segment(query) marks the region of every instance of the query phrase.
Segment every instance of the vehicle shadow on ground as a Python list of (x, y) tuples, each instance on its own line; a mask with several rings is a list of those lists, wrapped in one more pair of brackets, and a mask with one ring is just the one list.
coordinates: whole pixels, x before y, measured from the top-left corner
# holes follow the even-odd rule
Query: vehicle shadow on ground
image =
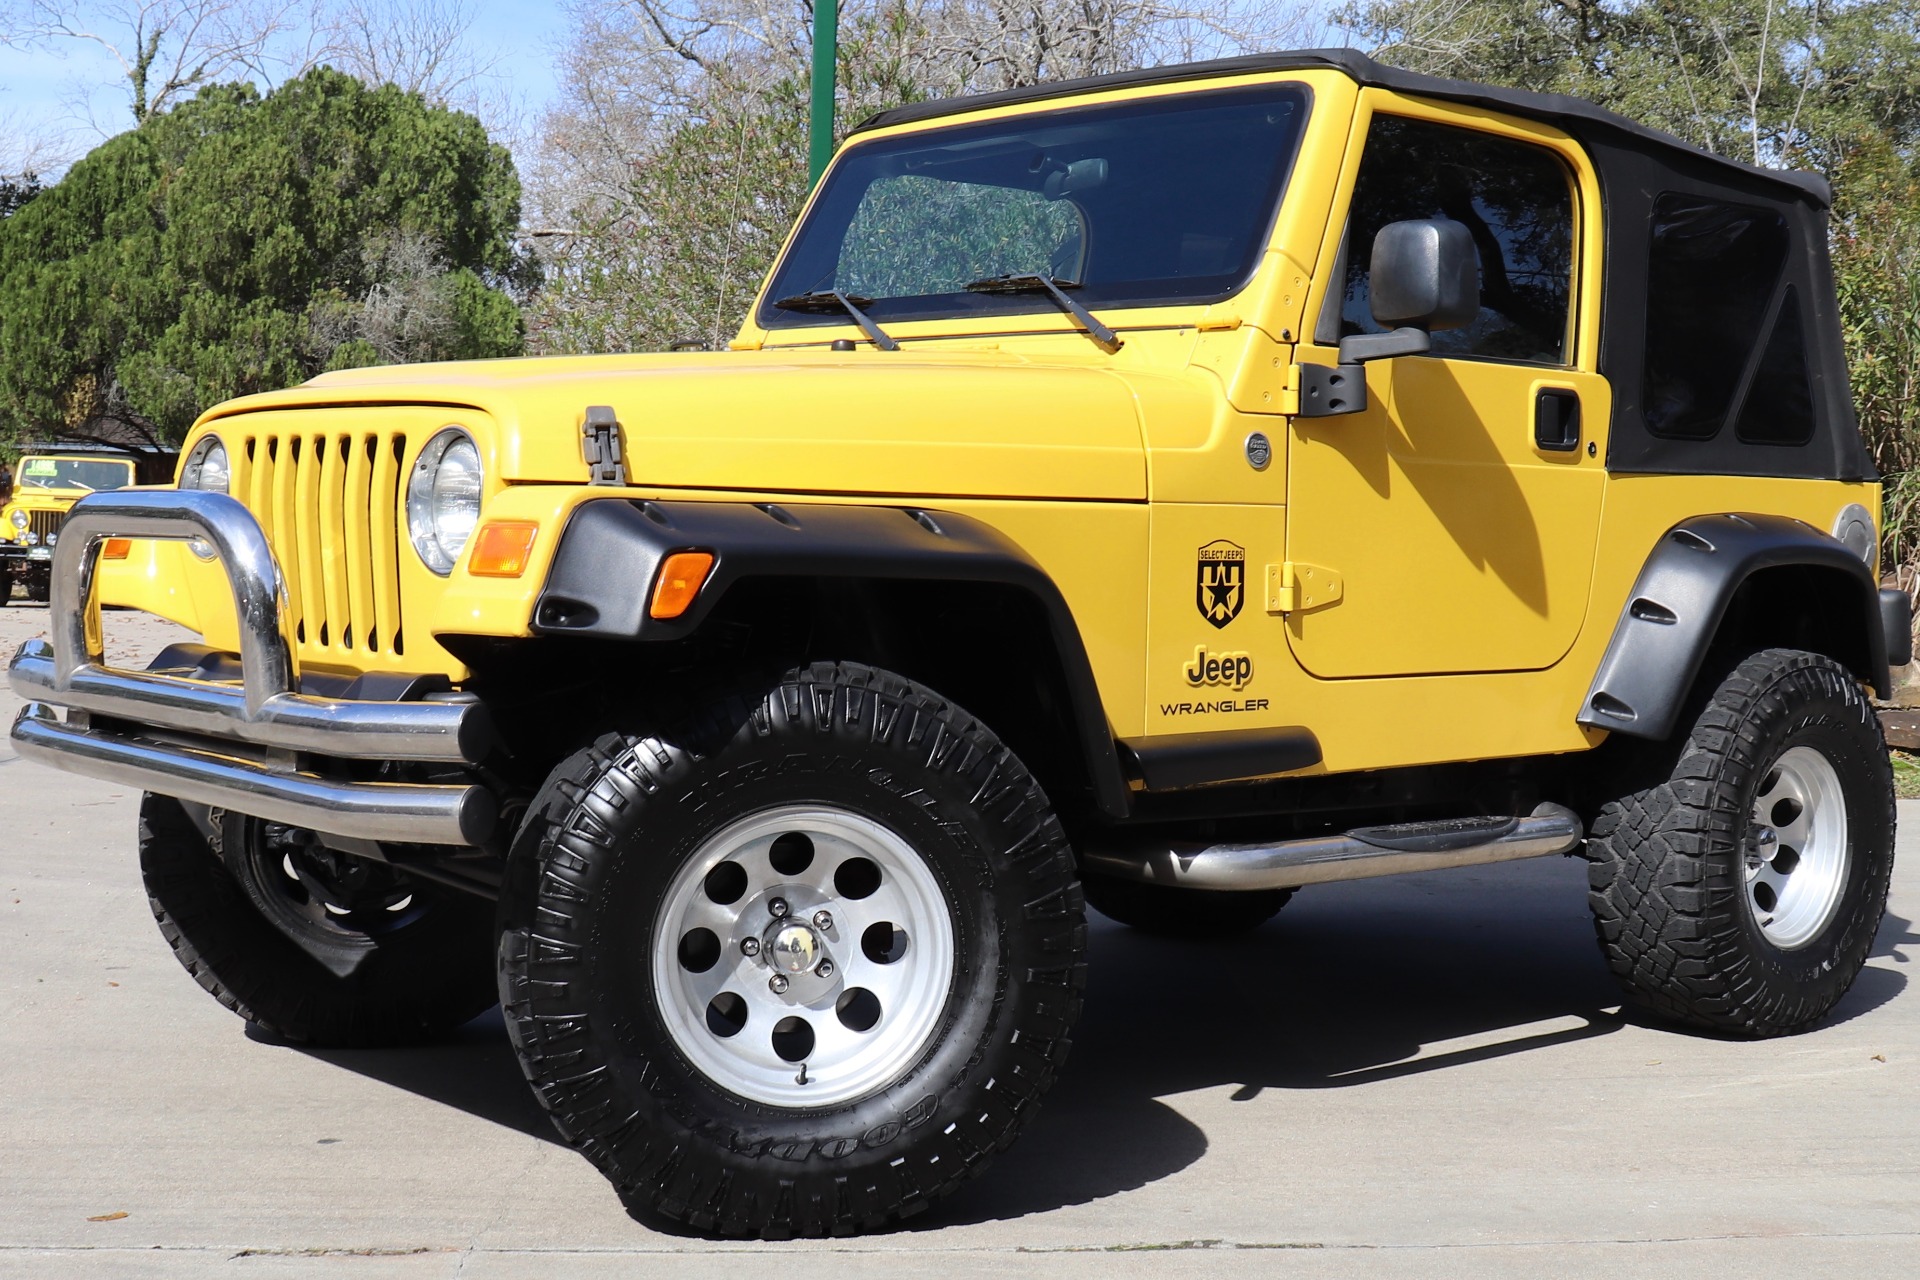
[[(1646, 1022), (1619, 1009), (1619, 996), (1592, 938), (1580, 863), (1546, 860), (1309, 890), (1260, 931), (1210, 942), (1158, 940), (1090, 915), (1090, 975), (1085, 1010), (1068, 1065), (1030, 1128), (987, 1178), (974, 1182), (908, 1225), (922, 1229), (1017, 1218), (1103, 1199), (1176, 1175), (1207, 1153), (1207, 1135), (1162, 1098), (1224, 1087), (1234, 1101), (1252, 1101), (1266, 1091), (1346, 1088), (1566, 1045)], [(523, 1082), (497, 1011), (475, 1020), (438, 1047), (391, 1051), (306, 1051), (315, 1058), (548, 1141), (560, 1141)], [(1896, 997), (1906, 977), (1885, 964), (1866, 969), (1831, 1021), (1856, 1018)], [(1903, 965), (1916, 936), (1911, 921), (1888, 915), (1873, 953)]]
[(540, 1108), (519, 1068), (500, 1013), (496, 1007), (465, 1025), (439, 1043), (415, 1048), (363, 1050), (319, 1049), (296, 1045), (288, 1046), (319, 1060), (543, 1140), (564, 1145), (544, 1111)]
[[(1101, 1198), (1173, 1175), (1205, 1153), (1206, 1135), (1157, 1099), (1224, 1087), (1235, 1102), (1250, 1102), (1265, 1091), (1350, 1088), (1608, 1036), (1629, 1024), (1684, 1035), (1620, 1006), (1622, 1000), (1597, 947), (1585, 900), (1585, 865), (1565, 858), (1311, 889), (1253, 935), (1207, 942), (1156, 940), (1093, 916), (1089, 994), (1071, 1059), (1035, 1123), (988, 1177), (968, 1186), (910, 1225), (927, 1229), (1024, 1215)], [(1907, 984), (1904, 974), (1878, 965), (1864, 970), (1826, 1026), (1863, 1015), (1895, 998)], [(1872, 955), (1906, 963), (1901, 949), (1920, 940), (1909, 920), (1888, 914)]]

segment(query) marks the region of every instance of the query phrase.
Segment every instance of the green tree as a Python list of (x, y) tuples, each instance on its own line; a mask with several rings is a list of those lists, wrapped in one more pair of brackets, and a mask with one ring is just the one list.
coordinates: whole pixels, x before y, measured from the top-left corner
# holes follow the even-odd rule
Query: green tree
[(9, 217), (44, 190), (37, 175), (31, 171), (14, 175), (0, 175), (0, 220)]
[(511, 160), (472, 116), (436, 107), (391, 85), (371, 90), (347, 75), (320, 68), (265, 95), (246, 85), (216, 86), (96, 148), (58, 183), (0, 224), (0, 434), (79, 429), (113, 419), (174, 439), (209, 405), (231, 396), (285, 387), (329, 368), (394, 360), (516, 355), (523, 342), (515, 291), (529, 284), (528, 265), (513, 248), (521, 188)]
[(581, 199), (561, 214), (571, 225), (561, 250), (548, 255), (545, 287), (530, 308), (531, 345), (543, 352), (596, 352), (661, 349), (681, 343), (717, 348), (732, 336), (806, 196), (806, 104), (804, 83), (758, 99), (717, 95), (700, 117), (677, 122), (628, 164), (619, 189), (608, 197)]

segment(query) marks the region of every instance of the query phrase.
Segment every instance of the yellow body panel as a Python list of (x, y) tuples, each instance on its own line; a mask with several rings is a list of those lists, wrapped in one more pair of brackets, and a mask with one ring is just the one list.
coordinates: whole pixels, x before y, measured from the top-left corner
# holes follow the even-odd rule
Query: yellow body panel
[(1293, 652), (1313, 674), (1329, 678), (1533, 669), (1551, 666), (1569, 650), (1585, 615), (1605, 474), (1598, 456), (1540, 451), (1533, 446), (1533, 394), (1542, 387), (1578, 389), (1586, 422), (1605, 423), (1611, 399), (1604, 380), (1593, 374), (1460, 360), (1406, 359), (1379, 362), (1369, 368), (1370, 410), (1347, 417), (1295, 420), (1290, 481), (1289, 558), (1337, 570), (1346, 577), (1346, 597), (1335, 606), (1290, 618)]
[[(1001, 531), (1047, 569), (1075, 617), (1101, 690), (1139, 690), (1145, 678), (1146, 587), (1144, 575), (1114, 576), (1113, 564), (1143, 565), (1148, 553), (1148, 509), (1144, 504), (957, 500), (940, 503), (940, 509), (971, 516)], [(819, 497), (771, 490), (730, 493), (721, 498), (658, 488), (619, 490), (567, 486), (520, 486), (507, 489), (488, 503), (487, 519), (534, 521), (539, 527), (527, 570), (519, 579), (474, 577), (457, 568), (437, 608), (435, 630), (441, 634), (529, 636), (532, 607), (567, 518), (580, 503), (617, 497), (670, 501), (711, 500), (802, 505)], [(1130, 704), (1108, 701), (1108, 712), (1116, 734), (1127, 737), (1143, 732), (1137, 699)], [(859, 505), (890, 505), (884, 498), (835, 499)]]
[[(1103, 353), (1063, 314), (890, 324), (901, 352), (875, 351), (851, 322), (768, 332), (749, 321), (730, 352), (482, 362), (353, 371), (215, 408), (186, 443), (218, 431), (235, 457), (235, 484), (281, 548), (297, 610), (383, 630), (404, 617), (405, 653), (333, 630), (300, 641), (309, 664), (465, 673), (429, 635), (525, 636), (561, 530), (578, 504), (607, 497), (919, 505), (965, 513), (1000, 529), (1052, 576), (1079, 626), (1112, 730), (1121, 738), (1304, 725), (1320, 740), (1324, 772), (1584, 750), (1605, 736), (1574, 721), (1634, 578), (1661, 533), (1689, 516), (1744, 509), (1797, 515), (1823, 531), (1849, 502), (1877, 509), (1877, 485), (1798, 480), (1609, 476), (1604, 468), (1612, 394), (1598, 368), (1599, 190), (1590, 164), (1563, 133), (1478, 110), (1359, 90), (1344, 74), (1307, 72), (1111, 90), (1085, 100), (1119, 100), (1284, 78), (1309, 84), (1314, 106), (1259, 269), (1237, 296), (1211, 305), (1120, 309), (1104, 316), (1125, 338), (1119, 353)], [(1333, 363), (1335, 351), (1308, 338), (1327, 295), (1366, 129), (1376, 111), (1463, 122), (1555, 149), (1574, 177), (1579, 241), (1569, 363), (1563, 367), (1404, 357), (1369, 365), (1367, 413), (1319, 420), (1292, 417), (1294, 362)], [(375, 502), (358, 524), (354, 495), (397, 495), (426, 436), (452, 422), (472, 432), (487, 471), (483, 519), (533, 521), (539, 529), (521, 578), (434, 577), (407, 545), (402, 496)], [(229, 647), (234, 623), (223, 576), (182, 546), (145, 546), (105, 571), (109, 598), (177, 619)], [(245, 441), (302, 435), (404, 439), (405, 445), (296, 470), (247, 462)], [(630, 488), (587, 488), (580, 429), (587, 405), (611, 405), (622, 424)], [(1541, 388), (1570, 389), (1582, 403), (1582, 449), (1554, 454), (1534, 446), (1531, 404)]]

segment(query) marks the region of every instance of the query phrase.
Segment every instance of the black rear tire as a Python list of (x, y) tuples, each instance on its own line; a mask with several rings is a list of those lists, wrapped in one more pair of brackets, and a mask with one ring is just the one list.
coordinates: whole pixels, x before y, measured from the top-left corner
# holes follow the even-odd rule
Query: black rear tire
[[(1757, 1037), (1794, 1033), (1815, 1025), (1842, 998), (1865, 963), (1884, 910), (1894, 854), (1895, 808), (1890, 763), (1877, 717), (1851, 673), (1826, 657), (1799, 651), (1768, 649), (1745, 660), (1721, 683), (1695, 722), (1670, 779), (1605, 805), (1589, 836), (1590, 900), (1601, 950), (1630, 1000), (1668, 1019), (1723, 1034)], [(1776, 849), (1795, 854), (1787, 874), (1810, 874), (1814, 864), (1784, 845), (1756, 813), (1773, 793), (1791, 752), (1832, 779), (1831, 809), (1845, 813), (1828, 889), (1798, 937), (1781, 939), (1771, 890), (1756, 899), (1762, 863), (1777, 870)]]
[(1175, 938), (1228, 937), (1256, 930), (1277, 914), (1293, 896), (1293, 889), (1230, 891), (1217, 891), (1145, 883), (1104, 876), (1088, 875), (1083, 882), (1088, 905), (1117, 922), (1147, 934)]
[[(511, 854), (500, 957), (502, 1005), (525, 1074), (562, 1135), (604, 1172), (634, 1215), (728, 1235), (819, 1236), (868, 1230), (917, 1213), (976, 1173), (1028, 1123), (1065, 1058), (1082, 999), (1086, 928), (1071, 852), (1044, 795), (1020, 761), (983, 725), (930, 690), (868, 666), (816, 663), (716, 700), (706, 713), (653, 733), (610, 735), (559, 765), (535, 801)], [(817, 1107), (791, 1101), (786, 1084), (727, 1069), (725, 1053), (760, 1052), (786, 1022), (834, 1017), (834, 996), (797, 998), (804, 975), (772, 986), (758, 934), (769, 902), (781, 920), (808, 887), (774, 866), (771, 852), (725, 856), (727, 832), (817, 806), (896, 835), (925, 871), (950, 932), (951, 977), (901, 1006), (926, 1027), (868, 1076), (848, 1064), (839, 1078), (866, 1081)], [(685, 932), (675, 905), (688, 884), (712, 885), (722, 871), (739, 881), (699, 909), (713, 928)], [(675, 962), (725, 984), (701, 1022), (679, 990)], [(853, 906), (817, 895), (790, 918), (849, 920)], [(832, 954), (849, 982), (860, 958), (843, 940)], [(803, 1091), (811, 1064), (803, 1049), (798, 1074), (787, 1079)], [(803, 874), (846, 866), (839, 852)], [(691, 939), (708, 948), (695, 962), (684, 959)], [(714, 1020), (735, 1000), (732, 1029)]]
[[(374, 863), (344, 869), (360, 880), (361, 898), (378, 895), (359, 912), (329, 911), (283, 867), (314, 856), (294, 847), (263, 849), (267, 824), (233, 815), (208, 820), (221, 852), (175, 799), (149, 794), (141, 801), (140, 862), (150, 907), (178, 961), (211, 996), (261, 1030), (287, 1041), (323, 1047), (370, 1047), (414, 1043), (434, 1038), (478, 1016), (497, 1001), (492, 962), (493, 904), (389, 872)], [(386, 900), (410, 899), (398, 911), (386, 911)]]

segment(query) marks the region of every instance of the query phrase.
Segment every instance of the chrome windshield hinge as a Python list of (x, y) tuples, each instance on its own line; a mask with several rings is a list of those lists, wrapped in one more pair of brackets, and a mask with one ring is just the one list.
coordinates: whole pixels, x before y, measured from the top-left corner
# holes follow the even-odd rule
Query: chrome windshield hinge
[(589, 483), (596, 486), (624, 486), (628, 483), (620, 423), (611, 406), (597, 405), (587, 407), (582, 428), (584, 456), (589, 470)]

